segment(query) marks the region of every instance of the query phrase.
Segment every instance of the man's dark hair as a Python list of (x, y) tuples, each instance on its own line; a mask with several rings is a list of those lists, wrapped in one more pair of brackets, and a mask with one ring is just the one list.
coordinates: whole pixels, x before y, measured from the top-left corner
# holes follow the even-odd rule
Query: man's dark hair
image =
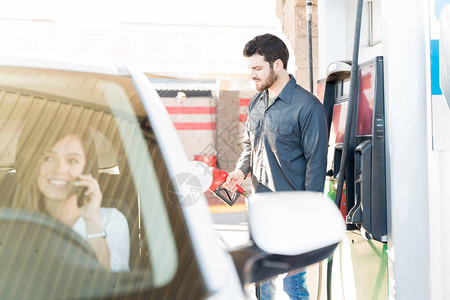
[(263, 56), (266, 61), (270, 63), (271, 67), (274, 62), (279, 59), (283, 62), (283, 66), (287, 71), (287, 64), (289, 57), (289, 53), (286, 45), (281, 39), (274, 35), (268, 34), (269, 33), (257, 36), (248, 42), (245, 46), (242, 54), (246, 57), (250, 57), (256, 54)]

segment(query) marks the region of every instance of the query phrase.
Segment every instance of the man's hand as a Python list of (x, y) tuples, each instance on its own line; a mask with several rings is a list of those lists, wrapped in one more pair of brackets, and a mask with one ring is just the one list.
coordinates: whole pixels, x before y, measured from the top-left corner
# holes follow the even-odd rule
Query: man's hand
[(240, 185), (244, 179), (245, 177), (245, 173), (244, 175), (243, 171), (238, 169), (238, 170), (235, 171), (228, 174), (226, 181), (222, 184), (222, 188), (223, 187), (234, 193), (237, 189), (236, 185)]

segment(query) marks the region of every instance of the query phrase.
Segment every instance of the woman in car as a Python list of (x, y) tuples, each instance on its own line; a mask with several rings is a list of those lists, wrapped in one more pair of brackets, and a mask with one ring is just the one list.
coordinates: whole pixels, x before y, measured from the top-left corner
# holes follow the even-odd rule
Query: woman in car
[(28, 123), (22, 132), (18, 142), (16, 157), (16, 169), (18, 180), (18, 184), (13, 206), (21, 208), (43, 212), (59, 220), (69, 226), (86, 240), (94, 251), (99, 262), (105, 268), (114, 272), (121, 271), (129, 271), (129, 232), (127, 220), (123, 214), (114, 208), (101, 208), (102, 193), (96, 179), (98, 172), (98, 160), (94, 141), (92, 137), (92, 129), (79, 123), (75, 124), (69, 124), (62, 122), (58, 125), (49, 121), (46, 127), (34, 122)]

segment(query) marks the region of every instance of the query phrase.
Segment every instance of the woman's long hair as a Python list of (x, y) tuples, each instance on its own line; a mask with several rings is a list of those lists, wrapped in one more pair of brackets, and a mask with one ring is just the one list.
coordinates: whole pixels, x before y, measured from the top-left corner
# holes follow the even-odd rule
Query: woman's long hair
[(55, 144), (68, 135), (75, 135), (79, 137), (81, 141), (86, 159), (86, 163), (83, 174), (90, 174), (96, 178), (98, 174), (98, 159), (94, 141), (92, 135), (92, 130), (89, 125), (82, 122), (68, 122), (60, 118), (46, 118), (42, 116), (33, 119), (29, 119), (22, 130), (17, 144), (16, 157), (17, 188), (13, 202), (14, 207), (26, 209), (48, 213), (45, 205), (44, 196), (40, 191), (37, 184), (37, 178), (39, 173), (39, 169), (44, 159)]

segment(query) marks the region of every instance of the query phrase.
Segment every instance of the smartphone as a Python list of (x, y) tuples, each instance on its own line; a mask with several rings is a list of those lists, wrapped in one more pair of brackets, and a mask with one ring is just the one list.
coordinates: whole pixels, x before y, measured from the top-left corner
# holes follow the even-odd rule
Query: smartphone
[(85, 194), (87, 190), (87, 187), (83, 186), (78, 186), (76, 187), (77, 203), (78, 207), (82, 207), (85, 203)]

